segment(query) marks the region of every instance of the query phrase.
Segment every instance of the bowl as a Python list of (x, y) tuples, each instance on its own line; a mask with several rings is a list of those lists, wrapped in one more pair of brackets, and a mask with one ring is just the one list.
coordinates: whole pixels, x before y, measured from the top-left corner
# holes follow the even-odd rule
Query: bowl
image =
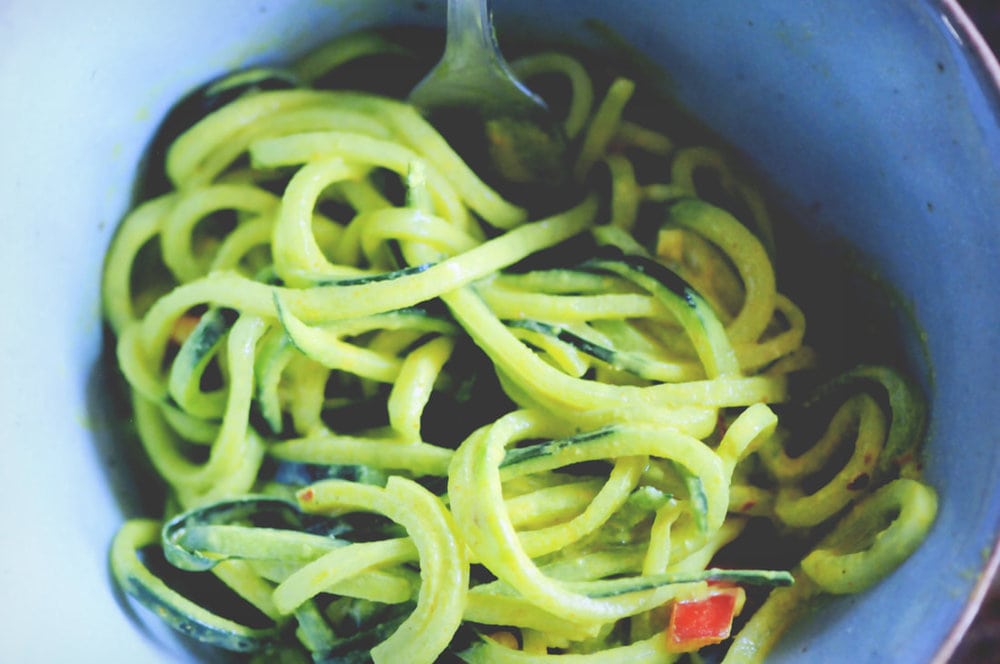
[[(774, 652), (773, 662), (944, 662), (971, 619), (1000, 557), (1000, 418), (1000, 376), (994, 367), (1000, 342), (1000, 297), (994, 271), (1000, 260), (1000, 70), (967, 17), (953, 0), (886, 0), (880, 3), (803, 0), (640, 2), (497, 0), (495, 10), (500, 38), (516, 32), (520, 40), (603, 46), (620, 40), (653, 69), (667, 91), (752, 163), (811, 242), (843, 251), (896, 291), (892, 315), (906, 330), (897, 347), (916, 369), (931, 402), (925, 476), (940, 496), (939, 515), (925, 544), (898, 570), (867, 593), (831, 601), (796, 625)], [(4, 417), (0, 488), (4, 513), (0, 617), (9, 661), (189, 661), (198, 654), (170, 631), (134, 612), (112, 587), (107, 559), (109, 541), (125, 517), (142, 512), (142, 493), (130, 478), (116, 435), (115, 401), (107, 395), (98, 282), (104, 251), (132, 199), (135, 174), (154, 131), (170, 106), (192, 87), (238, 66), (286, 61), (333, 36), (376, 24), (442, 25), (443, 3), (424, 0), (147, 2), (9, 0), (0, 11), (0, 126), (4, 127), (0, 187), (4, 235), (0, 275), (7, 312), (0, 323), (0, 410)]]

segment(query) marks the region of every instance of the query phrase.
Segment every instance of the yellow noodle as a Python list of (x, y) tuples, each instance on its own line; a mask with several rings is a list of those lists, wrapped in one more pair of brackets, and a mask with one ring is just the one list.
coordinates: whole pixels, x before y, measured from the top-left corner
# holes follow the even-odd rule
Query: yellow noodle
[[(139, 204), (123, 221), (106, 257), (101, 293), (120, 371), (129, 389), (138, 440), (167, 493), (160, 521), (131, 519), (116, 536), (111, 554), (116, 581), (175, 627), (220, 647), (301, 658), (371, 657), (375, 662), (432, 662), (447, 652), (470, 662), (668, 662), (677, 659), (666, 633), (672, 608), (717, 592), (709, 581), (738, 573), (737, 582), (797, 583), (774, 591), (731, 643), (726, 661), (760, 661), (806, 605), (822, 593), (860, 592), (901, 564), (926, 534), (937, 507), (933, 489), (896, 471), (914, 453), (922, 421), (918, 405), (900, 402), (885, 371), (859, 374), (877, 385), (835, 382), (830, 411), (810, 403), (821, 436), (809, 447), (796, 420), (783, 414), (802, 405), (796, 373), (821, 366), (818, 351), (804, 344), (807, 317), (776, 283), (774, 236), (767, 205), (729, 155), (630, 113), (640, 86), (624, 77), (599, 86), (581, 61), (561, 53), (530, 54), (513, 65), (530, 83), (569, 82), (569, 97), (557, 100), (572, 149), (575, 200), (541, 216), (492, 189), (428, 121), (409, 104), (363, 92), (310, 89), (316, 81), (336, 81), (341, 66), (369, 56), (419, 57), (383, 35), (364, 32), (316, 49), (280, 78), (297, 89), (244, 89), (261, 71), (237, 75), (203, 91), (217, 107), (175, 138), (162, 165), (171, 191)], [(136, 550), (159, 545), (171, 566), (215, 576), (274, 623), (264, 630), (242, 626), (202, 608), (152, 573)], [(741, 536), (756, 519), (770, 519), (797, 541), (830, 532), (785, 575), (767, 570), (716, 570), (719, 551), (741, 552)], [(727, 200), (704, 200), (701, 174), (714, 176)]]

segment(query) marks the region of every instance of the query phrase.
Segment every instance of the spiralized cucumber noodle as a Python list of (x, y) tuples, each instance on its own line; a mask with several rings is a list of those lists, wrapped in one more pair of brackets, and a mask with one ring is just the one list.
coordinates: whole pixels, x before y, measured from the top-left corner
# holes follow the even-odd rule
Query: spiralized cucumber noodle
[[(162, 512), (126, 522), (111, 545), (113, 577), (128, 594), (189, 637), (263, 661), (486, 662), (670, 662), (707, 647), (729, 662), (761, 661), (803, 609), (820, 596), (862, 592), (890, 573), (918, 547), (935, 517), (936, 493), (918, 478), (925, 405), (913, 383), (889, 366), (864, 365), (818, 381), (818, 351), (804, 343), (806, 316), (775, 282), (776, 240), (763, 196), (720, 148), (684, 144), (664, 128), (629, 115), (636, 84), (622, 77), (599, 82), (578, 59), (562, 53), (536, 52), (513, 65), (526, 80), (557, 80), (579, 195), (562, 209), (540, 214), (506, 200), (474, 171), (414, 107), (375, 93), (320, 87), (344, 66), (373, 55), (409, 58), (406, 48), (375, 33), (359, 33), (322, 47), (287, 70), (239, 72), (201, 91), (213, 107), (170, 141), (162, 165), (167, 184), (128, 213), (107, 254), (102, 296), (120, 370), (130, 390), (136, 436), (166, 496)], [(733, 632), (683, 637), (679, 608), (723, 593), (735, 597)], [(767, 532), (778, 564), (739, 564), (749, 532)], [(211, 581), (233, 596), (229, 606), (191, 590)]]

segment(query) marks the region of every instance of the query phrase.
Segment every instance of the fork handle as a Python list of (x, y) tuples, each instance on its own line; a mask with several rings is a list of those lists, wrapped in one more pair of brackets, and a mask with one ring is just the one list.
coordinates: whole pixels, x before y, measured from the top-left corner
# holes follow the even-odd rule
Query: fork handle
[(491, 16), (490, 0), (448, 0), (447, 11), (447, 36), (443, 60), (457, 68), (463, 68), (470, 60), (478, 59), (480, 64), (488, 64), (493, 67), (505, 67), (500, 53)]

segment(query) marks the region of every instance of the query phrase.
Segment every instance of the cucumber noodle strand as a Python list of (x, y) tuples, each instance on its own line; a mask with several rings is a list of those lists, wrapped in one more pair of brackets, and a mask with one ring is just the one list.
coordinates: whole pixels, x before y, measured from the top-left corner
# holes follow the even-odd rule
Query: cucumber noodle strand
[[(102, 285), (105, 314), (131, 400), (137, 437), (166, 496), (161, 514), (126, 522), (112, 543), (111, 568), (120, 587), (176, 628), (217, 647), (257, 653), (262, 661), (311, 656), (316, 661), (433, 662), (448, 651), (469, 662), (671, 662), (679, 656), (666, 636), (673, 607), (717, 593), (717, 583), (778, 585), (730, 646), (726, 661), (760, 661), (805, 605), (821, 595), (862, 592), (904, 562), (925, 536), (936, 514), (936, 494), (918, 479), (915, 456), (926, 413), (918, 392), (900, 372), (874, 364), (846, 372), (810, 397), (792, 379), (815, 369), (802, 308), (778, 290), (772, 222), (758, 190), (722, 150), (682, 144), (672, 127), (649, 126), (631, 115), (644, 87), (620, 76), (602, 83), (575, 57), (553, 51), (523, 57), (513, 67), (554, 99), (577, 149), (572, 166), (578, 199), (544, 216), (502, 198), (414, 108), (400, 101), (365, 92), (318, 89), (350, 64), (374, 56), (413, 64), (416, 52), (379, 34), (364, 31), (321, 47), (284, 73), (257, 69), (224, 78), (199, 92), (210, 111), (173, 139), (162, 166), (168, 190), (138, 204), (123, 221), (107, 253)], [(716, 568), (719, 552), (740, 552), (742, 535), (766, 519), (794, 539), (829, 532), (790, 570)], [(211, 611), (171, 584), (175, 569), (213, 577), (260, 614), (260, 626)]]

